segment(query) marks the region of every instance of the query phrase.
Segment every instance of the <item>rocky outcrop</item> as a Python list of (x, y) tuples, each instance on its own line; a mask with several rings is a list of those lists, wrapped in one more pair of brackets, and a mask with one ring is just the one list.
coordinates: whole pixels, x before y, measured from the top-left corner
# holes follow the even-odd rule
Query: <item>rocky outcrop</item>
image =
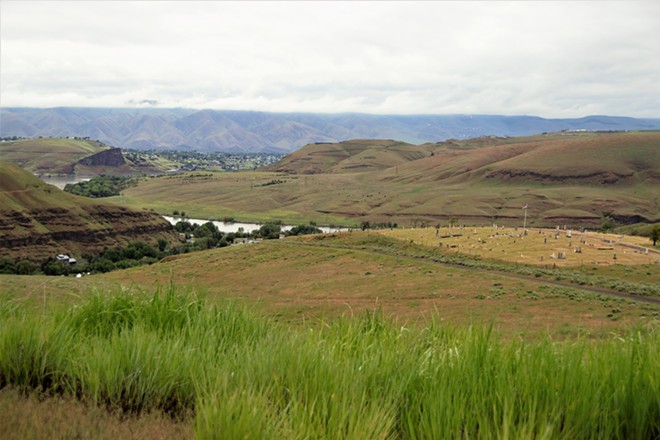
[(124, 158), (120, 148), (112, 148), (107, 150), (102, 151), (95, 154), (87, 157), (77, 162), (78, 164), (86, 166), (104, 166), (117, 167), (126, 164), (125, 158)]

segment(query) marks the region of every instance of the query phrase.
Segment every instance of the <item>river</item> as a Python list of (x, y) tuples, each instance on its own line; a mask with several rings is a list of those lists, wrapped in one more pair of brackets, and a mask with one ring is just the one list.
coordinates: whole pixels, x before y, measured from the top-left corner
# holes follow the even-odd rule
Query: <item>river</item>
[(47, 183), (55, 186), (60, 189), (64, 189), (65, 185), (70, 183), (73, 184), (80, 182), (86, 181), (90, 180), (92, 176), (70, 175), (52, 176), (40, 175), (39, 178), (43, 181)]
[[(240, 227), (245, 232), (251, 232), (260, 228), (263, 224), (253, 223), (233, 222), (229, 223), (218, 221), (211, 221), (221, 232), (226, 233), (238, 232)], [(344, 231), (348, 230), (348, 228), (335, 227), (329, 228), (331, 227), (316, 226), (325, 233)], [(202, 225), (210, 220), (187, 218), (185, 220), (193, 224)], [(182, 220), (180, 217), (162, 216), (173, 225)], [(282, 231), (289, 231), (294, 225), (281, 225)]]

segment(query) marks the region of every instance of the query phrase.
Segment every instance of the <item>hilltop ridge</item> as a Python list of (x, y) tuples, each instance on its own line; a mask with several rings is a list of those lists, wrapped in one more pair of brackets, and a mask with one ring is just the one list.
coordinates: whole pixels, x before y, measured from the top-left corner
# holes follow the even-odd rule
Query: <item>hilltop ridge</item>
[(475, 115), (382, 115), (351, 113), (326, 114), (314, 113), (275, 113), (251, 111), (174, 109), (80, 108), (0, 108), (0, 137), (18, 136), (23, 137), (51, 136), (55, 137), (86, 136), (120, 148), (143, 149), (155, 148), (206, 151), (287, 153), (314, 142), (338, 142), (351, 139), (391, 139), (412, 144), (443, 141), (449, 139), (467, 139), (485, 135), (498, 136), (519, 136), (564, 130), (641, 130), (660, 129), (660, 119), (645, 119), (609, 116), (593, 116), (571, 119), (548, 119), (535, 116)]
[(0, 153), (3, 161), (11, 162), (20, 167), (37, 175), (93, 175), (97, 174), (132, 175), (158, 172), (159, 170), (149, 164), (136, 164), (129, 161), (124, 157), (121, 149), (111, 147), (97, 140), (78, 138), (36, 138), (0, 142)]

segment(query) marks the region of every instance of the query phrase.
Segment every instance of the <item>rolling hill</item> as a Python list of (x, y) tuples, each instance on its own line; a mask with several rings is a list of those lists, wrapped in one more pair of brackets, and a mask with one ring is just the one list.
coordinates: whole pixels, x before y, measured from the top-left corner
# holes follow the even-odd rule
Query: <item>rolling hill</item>
[(158, 238), (175, 239), (171, 225), (154, 212), (138, 211), (66, 193), (51, 185), (45, 183), (28, 172), (7, 162), (0, 162), (0, 256), (9, 256), (14, 259), (23, 258), (42, 261), (59, 253), (79, 256), (84, 252), (92, 252), (138, 240), (153, 242)]
[(221, 174), (209, 176), (182, 175), (151, 179), (125, 191), (123, 202), (135, 207), (147, 206), (165, 214), (177, 209), (199, 218), (220, 218), (228, 216), (251, 221), (280, 220), (287, 222), (314, 221), (325, 224), (358, 224), (362, 222), (394, 222), (402, 225), (443, 223), (453, 219), (469, 224), (522, 223), (522, 206), (529, 205), (529, 225), (542, 226), (565, 225), (599, 227), (607, 216), (620, 224), (660, 221), (660, 132), (627, 132), (621, 133), (562, 133), (515, 138), (485, 138), (412, 146), (389, 141), (362, 141), (310, 145), (290, 155), (272, 169), (261, 172)]
[(159, 172), (156, 168), (149, 163), (135, 164), (127, 160), (123, 155), (120, 149), (110, 147), (101, 142), (87, 139), (51, 138), (36, 138), (23, 140), (0, 142), (0, 154), (3, 160), (14, 164), (37, 175), (96, 175), (100, 174), (123, 175), (132, 175)]
[(650, 183), (660, 183), (660, 132), (630, 132), (626, 133), (559, 133), (528, 137), (467, 140), (463, 141), (454, 141), (422, 146), (433, 150), (433, 156), (426, 159), (408, 163), (398, 168), (399, 175), (393, 179), (403, 181), (429, 181), (449, 183), (465, 181), (488, 180), (510, 183), (564, 184), (568, 183), (598, 185)]
[(502, 136), (519, 136), (570, 129), (599, 130), (639, 130), (660, 129), (660, 119), (641, 119), (607, 116), (591, 116), (575, 119), (547, 119), (531, 116), (470, 115), (388, 115), (350, 114), (278, 113), (259, 112), (179, 109), (21, 108), (2, 108), (0, 112), (0, 137), (66, 137), (70, 136), (89, 137), (119, 148), (147, 149), (151, 148), (188, 149), (204, 151), (253, 152), (289, 152), (308, 144), (318, 142), (337, 142), (352, 139), (390, 139), (415, 144), (443, 141), (449, 139), (467, 139), (485, 135)]
[(306, 146), (288, 155), (278, 163), (265, 170), (295, 174), (340, 173), (373, 171), (382, 170), (431, 155), (429, 149), (422, 146), (417, 146), (391, 140), (351, 140), (338, 143), (317, 143)]

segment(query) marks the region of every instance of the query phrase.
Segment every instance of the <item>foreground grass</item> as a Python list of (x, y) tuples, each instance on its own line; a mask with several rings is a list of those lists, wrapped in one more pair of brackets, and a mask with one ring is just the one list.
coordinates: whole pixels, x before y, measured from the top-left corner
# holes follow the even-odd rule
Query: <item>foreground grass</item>
[(11, 387), (29, 395), (58, 395), (80, 400), (89, 405), (129, 415), (156, 411), (192, 423), (198, 438), (352, 438), (356, 439), (423, 438), (657, 438), (660, 434), (660, 398), (657, 392), (660, 340), (653, 328), (633, 330), (626, 335), (596, 341), (580, 340), (559, 343), (546, 339), (529, 342), (498, 339), (488, 327), (449, 327), (430, 320), (425, 326), (409, 328), (393, 325), (378, 312), (371, 312), (358, 319), (339, 319), (294, 327), (274, 323), (232, 303), (207, 304), (201, 297), (172, 288), (147, 296), (128, 292), (98, 293), (79, 305), (38, 311), (23, 302), (9, 301), (0, 306), (0, 388)]
[(45, 440), (54, 439), (136, 440), (189, 439), (194, 437), (192, 424), (175, 420), (160, 412), (149, 413), (128, 417), (123, 414), (108, 412), (105, 408), (85, 404), (69, 396), (58, 396), (46, 398), (35, 393), (25, 396), (11, 387), (6, 387), (0, 391), (0, 437), (4, 440), (17, 440), (34, 439)]

